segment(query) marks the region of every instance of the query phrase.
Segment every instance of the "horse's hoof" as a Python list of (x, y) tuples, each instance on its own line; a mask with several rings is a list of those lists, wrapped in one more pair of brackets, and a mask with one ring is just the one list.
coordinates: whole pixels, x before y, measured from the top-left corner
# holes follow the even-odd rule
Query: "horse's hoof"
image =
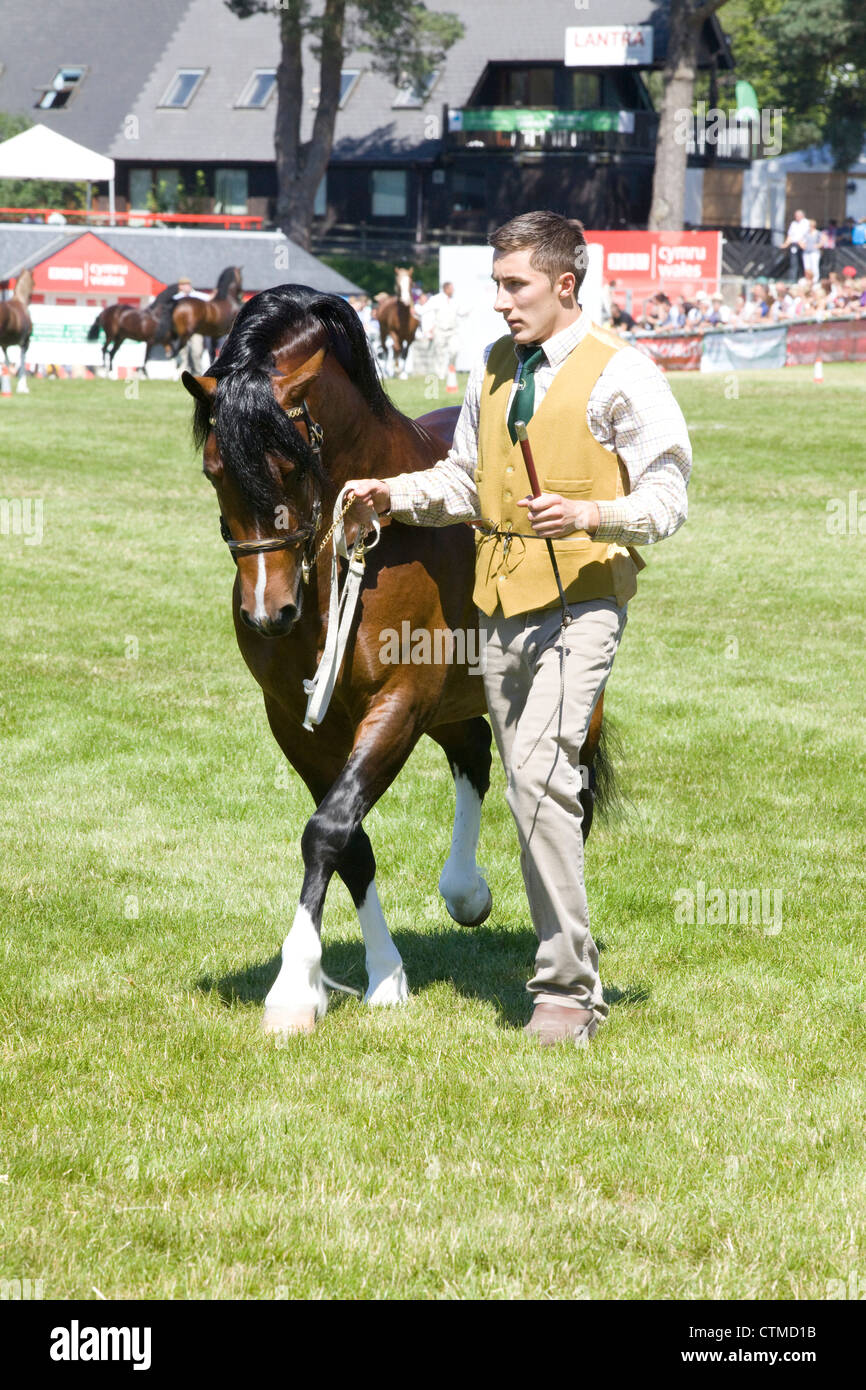
[(487, 894), (486, 902), (480, 912), (473, 916), (467, 917), (464, 911), (454, 908), (445, 900), (445, 906), (452, 919), (460, 925), (467, 927), (476, 927), (482, 925), (487, 919), (492, 911), (493, 901), (489, 886), (485, 883)]
[(306, 1009), (292, 1009), (284, 1007), (269, 1006), (265, 1008), (262, 1026), (264, 1035), (274, 1037), (278, 1040), (301, 1034), (312, 1034), (315, 1029), (316, 1016), (314, 1007)]
[(399, 966), (387, 976), (375, 983), (371, 981), (364, 997), (364, 1002), (373, 1007), (389, 1007), (401, 1005), (407, 1002), (409, 995), (408, 981), (402, 966)]

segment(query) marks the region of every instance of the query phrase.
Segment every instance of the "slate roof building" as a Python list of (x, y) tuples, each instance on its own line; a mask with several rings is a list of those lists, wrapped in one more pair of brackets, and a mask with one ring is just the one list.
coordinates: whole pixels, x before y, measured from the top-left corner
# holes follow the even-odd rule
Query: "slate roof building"
[[(641, 74), (664, 64), (669, 0), (608, 0), (602, 16), (569, 0), (546, 0), (533, 7), (520, 0), (428, 0), (428, 9), (456, 12), (466, 28), (423, 93), (374, 72), (370, 52), (350, 52), (344, 62), (342, 95), (331, 162), (316, 202), (319, 235), (344, 225), (360, 235), (426, 240), (439, 234), (476, 236), (513, 213), (541, 204), (582, 216), (587, 225), (616, 227), (644, 225), (649, 206), (657, 117)], [(192, 210), (256, 214), (272, 220), (276, 193), (273, 142), (279, 50), (278, 10), (240, 20), (217, 0), (150, 0), (140, 5), (118, 5), (112, 0), (29, 0), (3, 30), (0, 111), (25, 114), (116, 160), (118, 209), (146, 209), (156, 197), (169, 212), (182, 197), (201, 203)], [(731, 69), (730, 49), (716, 19), (704, 26), (700, 62), (703, 68)], [(303, 137), (310, 135), (315, 108), (316, 63), (306, 52)]]

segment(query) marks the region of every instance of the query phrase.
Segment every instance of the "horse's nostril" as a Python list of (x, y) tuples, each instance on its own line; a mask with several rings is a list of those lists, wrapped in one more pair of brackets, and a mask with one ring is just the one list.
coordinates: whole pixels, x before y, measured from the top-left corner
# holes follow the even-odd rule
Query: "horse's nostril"
[(256, 617), (243, 607), (239, 608), (242, 622), (252, 630), (266, 636), (276, 637), (288, 633), (294, 625), (299, 615), (299, 608), (294, 604), (288, 604), (273, 618), (267, 615)]

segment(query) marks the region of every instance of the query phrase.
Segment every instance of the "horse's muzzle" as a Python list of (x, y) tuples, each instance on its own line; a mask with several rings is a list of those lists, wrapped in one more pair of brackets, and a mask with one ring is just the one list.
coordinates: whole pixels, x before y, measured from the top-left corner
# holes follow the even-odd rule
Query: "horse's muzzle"
[(278, 637), (288, 634), (294, 626), (299, 616), (299, 609), (297, 605), (291, 603), (284, 606), (275, 617), (265, 616), (258, 618), (241, 606), (240, 615), (243, 622), (248, 628), (266, 637)]

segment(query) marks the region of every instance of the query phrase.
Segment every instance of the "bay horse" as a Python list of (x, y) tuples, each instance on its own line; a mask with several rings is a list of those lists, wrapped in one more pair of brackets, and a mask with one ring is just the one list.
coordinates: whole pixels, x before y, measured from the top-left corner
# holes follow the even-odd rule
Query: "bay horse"
[(215, 360), (221, 339), (229, 332), (241, 307), (242, 299), (242, 268), (235, 266), (224, 269), (219, 278), (213, 298), (207, 301), (187, 296), (176, 303), (172, 316), (172, 337), (178, 348), (184, 346), (191, 336), (196, 333), (209, 338), (211, 359)]
[(0, 346), (3, 350), (5, 362), (9, 365), (8, 347), (16, 345), (20, 348), (19, 363), (16, 375), (19, 379), (19, 389), (24, 389), (20, 382), (26, 383), (26, 355), (32, 333), (32, 320), (29, 313), (29, 307), (33, 291), (34, 277), (31, 268), (26, 268), (17, 278), (14, 291), (11, 299), (0, 301)]
[(401, 379), (405, 379), (408, 375), (406, 364), (409, 349), (420, 326), (420, 322), (414, 314), (412, 292), (413, 267), (395, 267), (395, 293), (380, 302), (375, 315), (380, 327), (381, 344), (391, 368), (389, 375), (396, 375), (399, 366)]
[[(321, 946), (322, 913), (328, 883), (337, 871), (352, 895), (364, 939), (368, 984), (364, 1002), (374, 1006), (402, 1003), (409, 993), (403, 962), (385, 923), (376, 888), (374, 854), (362, 823), (425, 733), (444, 750), (456, 783), (456, 808), (450, 853), (437, 885), (452, 919), (469, 927), (481, 924), (492, 909), (491, 893), (476, 864), (481, 805), (489, 784), (491, 737), (481, 679), (464, 663), (393, 664), (383, 651), (383, 634), (409, 626), (432, 634), (475, 630), (473, 533), (467, 525), (418, 529), (385, 519), (379, 543), (369, 554), (356, 618), (332, 700), (320, 726), (306, 731), (304, 680), (313, 677), (326, 635), (331, 564), (317, 556), (336, 497), (349, 477), (393, 475), (429, 467), (447, 452), (459, 412), (452, 407), (412, 421), (395, 409), (380, 382), (363, 326), (349, 304), (304, 286), (286, 285), (261, 292), (243, 307), (210, 375), (181, 377), (195, 401), (193, 437), (203, 452), (203, 472), (216, 491), (222, 532), (236, 565), (232, 597), (235, 632), (244, 661), (261, 687), (271, 731), (289, 762), (306, 784), (317, 806), (300, 837), (304, 872), (299, 904), (282, 949), (282, 967), (265, 1000), (264, 1030), (279, 1037), (311, 1031), (328, 1006)], [(580, 761), (590, 766), (599, 748), (602, 713), (600, 698)], [(593, 793), (588, 791), (583, 825), (588, 833)]]
[(88, 331), (88, 340), (95, 341), (104, 332), (103, 363), (110, 371), (113, 367), (114, 358), (122, 343), (127, 339), (144, 342), (147, 346), (142, 370), (147, 376), (147, 363), (154, 345), (172, 346), (174, 354), (178, 350), (172, 343), (172, 304), (179, 285), (175, 282), (166, 286), (144, 310), (118, 303), (107, 306), (99, 313)]

